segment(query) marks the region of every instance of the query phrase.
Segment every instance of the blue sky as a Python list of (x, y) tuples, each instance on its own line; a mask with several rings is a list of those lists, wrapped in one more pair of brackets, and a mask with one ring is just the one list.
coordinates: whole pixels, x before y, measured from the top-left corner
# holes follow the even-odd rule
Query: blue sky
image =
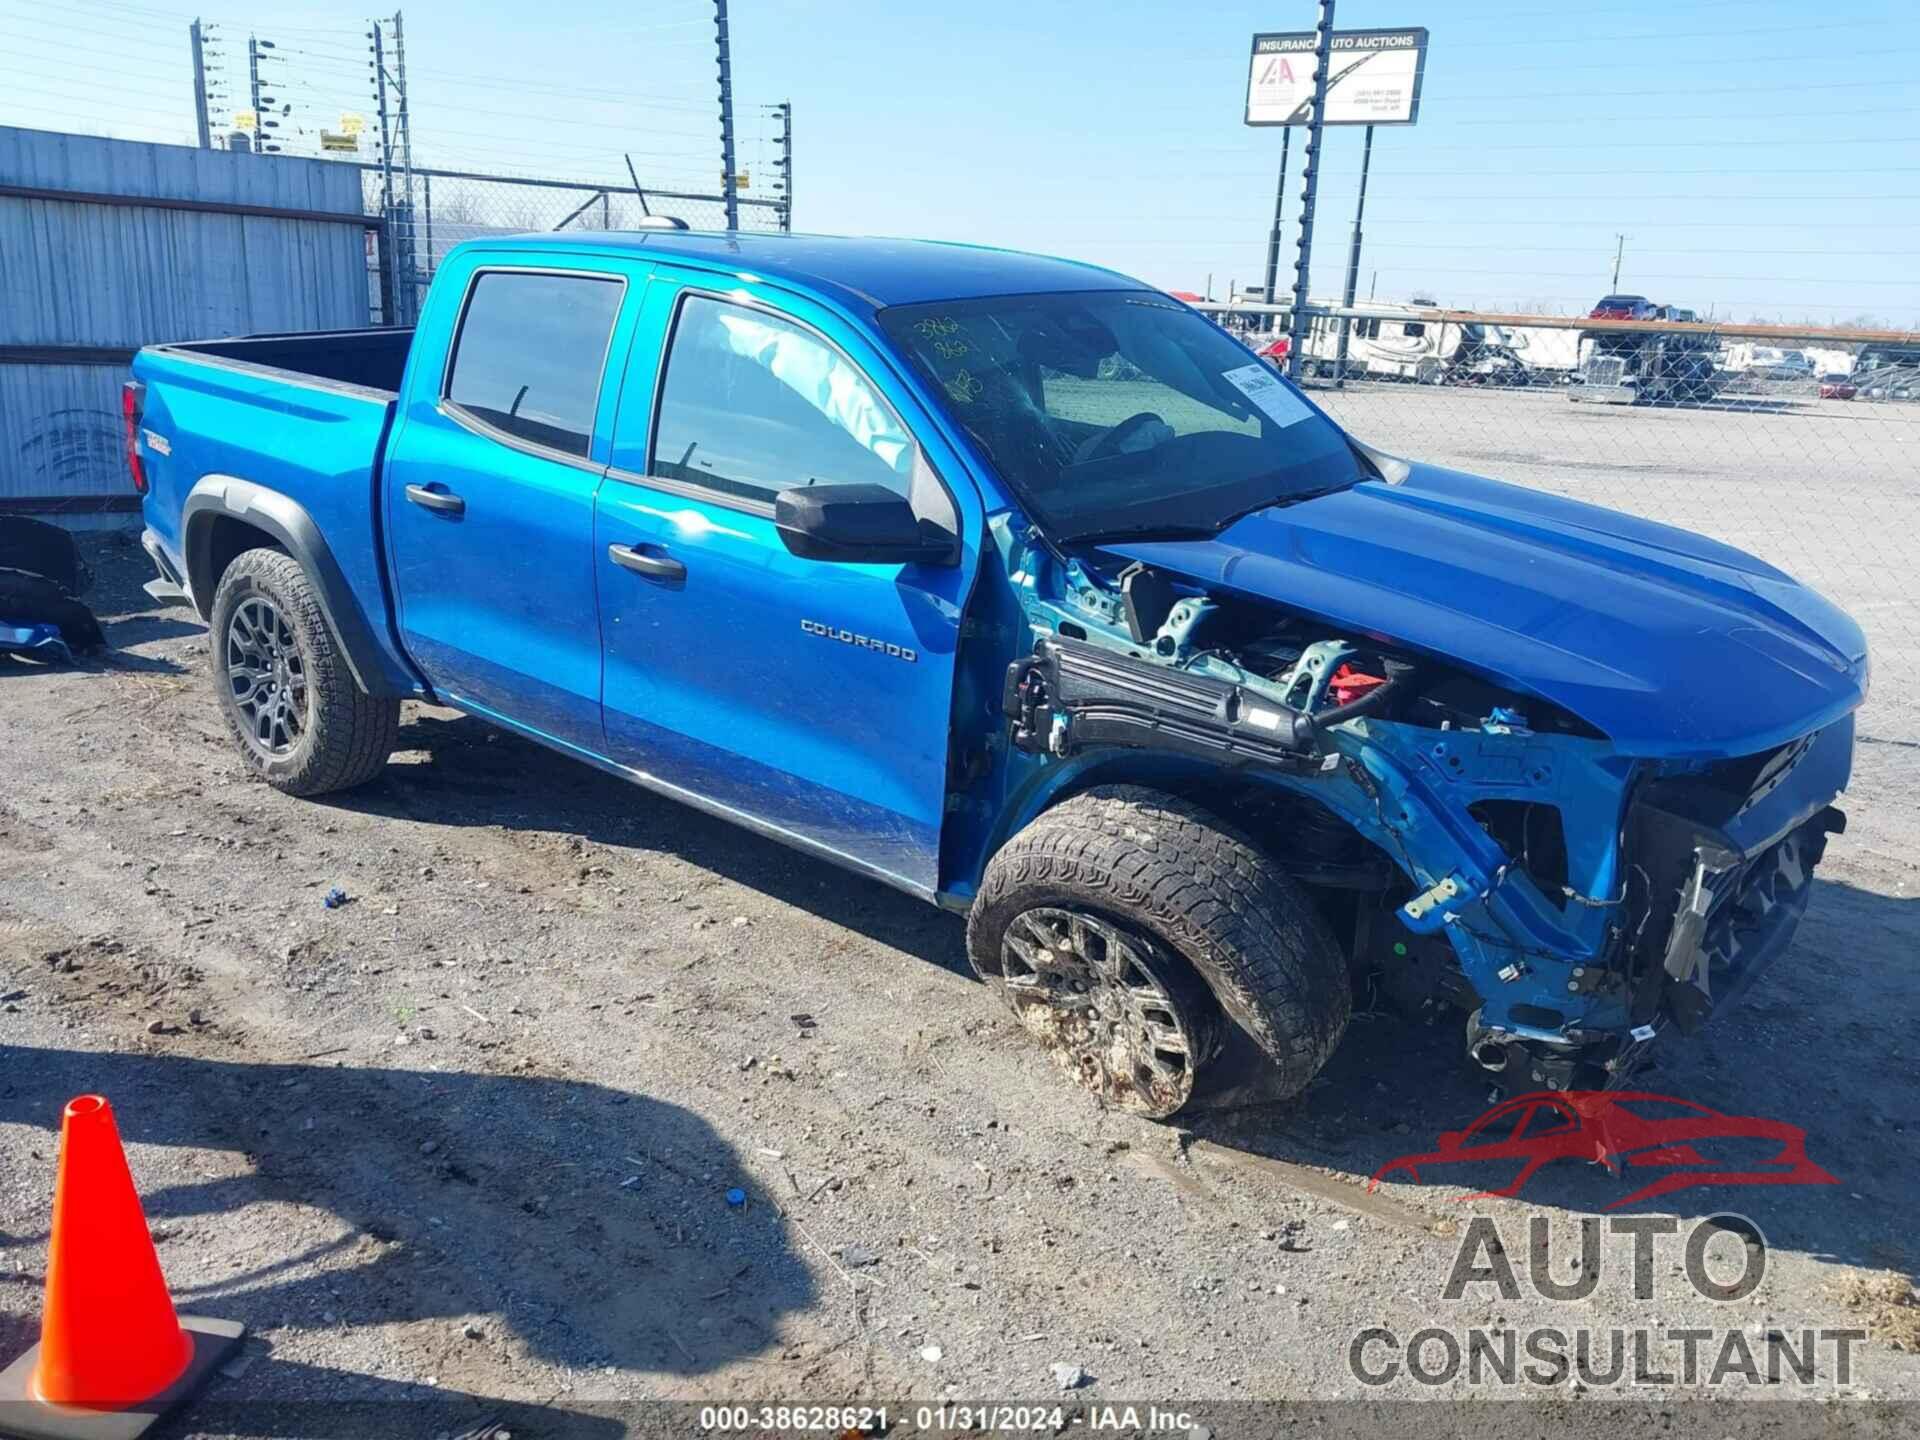
[[(1581, 310), (1608, 287), (1616, 232), (1627, 234), (1621, 287), (1723, 316), (1826, 320), (1868, 315), (1920, 327), (1920, 9), (1885, 0), (1821, 9), (1782, 0), (1554, 4), (1546, 0), (1341, 0), (1340, 28), (1425, 25), (1432, 34), (1420, 123), (1377, 132), (1360, 290), (1397, 301), (1422, 292), (1447, 303)], [(795, 103), (797, 224), (805, 229), (978, 240), (1088, 258), (1181, 290), (1259, 281), (1281, 133), (1241, 125), (1249, 37), (1255, 29), (1309, 29), (1311, 0), (1161, 4), (986, 0), (939, 6), (856, 0), (733, 0), (733, 33), (742, 160), (765, 195), (769, 101)], [(717, 178), (710, 6), (698, 0), (517, 4), (431, 0), (405, 7), (418, 162), (613, 182), (629, 149), (647, 184), (709, 189)], [(75, 0), (60, 12), (34, 0), (0, 0), (0, 122), (179, 142), (193, 135), (185, 25), (196, 9), (159, 0)], [(334, 8), (266, 0), (249, 10), (210, 0), (225, 82), (242, 83), (247, 29), (276, 39), (290, 77), (280, 83), (311, 128), (351, 110), (369, 114), (360, 26)], [(1362, 137), (1346, 129), (1326, 146), (1313, 277), (1315, 296), (1337, 292), (1345, 263)], [(1287, 275), (1298, 202), (1297, 142), (1282, 275)]]

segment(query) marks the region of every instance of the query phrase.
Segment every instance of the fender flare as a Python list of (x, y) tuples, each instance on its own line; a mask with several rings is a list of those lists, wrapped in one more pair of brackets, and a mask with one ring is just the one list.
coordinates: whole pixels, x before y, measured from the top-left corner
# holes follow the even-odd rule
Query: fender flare
[(359, 689), (368, 695), (406, 697), (422, 693), (422, 685), (385, 652), (319, 528), (305, 508), (286, 495), (232, 475), (209, 474), (195, 484), (184, 502), (181, 530), (188, 592), (198, 613), (210, 622), (217, 577), (212, 572), (216, 519), (232, 518), (270, 537), (300, 564), (314, 588), (322, 616)]

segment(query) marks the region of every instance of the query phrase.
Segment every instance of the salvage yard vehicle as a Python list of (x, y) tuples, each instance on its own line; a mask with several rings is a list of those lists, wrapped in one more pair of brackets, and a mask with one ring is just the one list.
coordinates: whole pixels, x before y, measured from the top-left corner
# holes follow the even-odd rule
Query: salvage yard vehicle
[(1606, 330), (1580, 333), (1580, 363), (1569, 384), (1568, 399), (1574, 402), (1617, 404), (1698, 402), (1712, 399), (1718, 390), (1716, 348), (1709, 337), (1690, 333)]
[(1691, 1032), (1787, 947), (1838, 812), (1869, 669), (1862, 633), (1841, 611), (1773, 567), (1718, 542), (1553, 495), (1391, 457), (1347, 435), (1298, 390), (1205, 317), (1119, 274), (1054, 259), (935, 243), (655, 231), (473, 241), (447, 256), (414, 330), (216, 340), (143, 349), (125, 398), (130, 454), (153, 562), (209, 622), (215, 696), (250, 767), (283, 792), (309, 796), (376, 779), (396, 739), (402, 699), (432, 699), (966, 915), (971, 962), (1072, 1078), (1112, 1105), (1159, 1117), (1184, 1107), (1236, 1028), (1270, 1059), (1278, 1093), (1302, 1090), (1340, 1041), (1357, 984), (1466, 1010), (1466, 1050), (1483, 1068), (1559, 1089), (1619, 1082), (1669, 1026)]

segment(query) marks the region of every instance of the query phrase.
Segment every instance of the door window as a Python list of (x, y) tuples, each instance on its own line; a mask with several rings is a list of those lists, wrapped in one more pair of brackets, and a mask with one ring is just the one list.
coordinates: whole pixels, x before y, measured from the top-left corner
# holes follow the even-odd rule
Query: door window
[(911, 494), (916, 449), (904, 427), (869, 382), (843, 354), (811, 332), (764, 311), (696, 295), (685, 299), (673, 333), (655, 433), (651, 474), (767, 505), (779, 490), (813, 484), (877, 483), (903, 496)]
[(481, 272), (470, 291), (447, 381), (446, 401), (465, 415), (519, 440), (581, 458), (588, 455), (610, 336), (625, 285), (618, 278), (519, 271)]

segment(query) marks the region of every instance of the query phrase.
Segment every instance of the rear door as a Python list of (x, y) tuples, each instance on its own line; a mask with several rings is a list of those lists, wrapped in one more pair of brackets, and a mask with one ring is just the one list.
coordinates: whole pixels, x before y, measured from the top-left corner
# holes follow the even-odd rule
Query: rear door
[(437, 278), (416, 346), (446, 359), (437, 374), (414, 375), (385, 464), (385, 506), (399, 623), (405, 647), (437, 692), (459, 706), (589, 750), (600, 749), (600, 650), (593, 537), (593, 499), (607, 464), (619, 375), (608, 357), (623, 355), (648, 267), (614, 257), (517, 258), (504, 255), (463, 260), (470, 273)]
[[(594, 544), (605, 653), (605, 720), (609, 755), (693, 799), (926, 894), (936, 889), (959, 615), (975, 575), (982, 521), (977, 495), (882, 353), (856, 328), (820, 305), (729, 275), (724, 294), (701, 275), (657, 268), (624, 383), (612, 468), (600, 493)], [(788, 551), (772, 525), (773, 495), (789, 486), (867, 481), (946, 509), (963, 542), (959, 565), (842, 563), (799, 558)]]

